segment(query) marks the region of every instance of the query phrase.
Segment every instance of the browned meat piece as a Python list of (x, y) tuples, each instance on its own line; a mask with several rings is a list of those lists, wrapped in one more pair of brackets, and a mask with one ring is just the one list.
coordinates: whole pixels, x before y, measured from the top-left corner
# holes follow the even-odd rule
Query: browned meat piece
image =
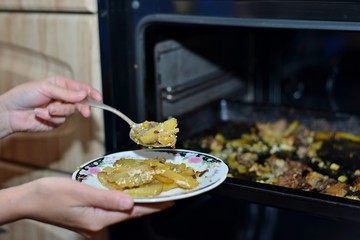
[(279, 142), (283, 136), (283, 132), (286, 128), (288, 124), (286, 120), (285, 119), (281, 119), (273, 123), (259, 123), (261, 122), (256, 123), (256, 127), (258, 128), (259, 132), (259, 136), (266, 142), (270, 144), (275, 144), (279, 143)]
[(296, 145), (303, 146), (309, 146), (314, 140), (314, 133), (315, 132), (311, 131), (303, 126), (302, 126), (300, 127), (299, 127), (296, 133)]
[(241, 164), (247, 167), (251, 167), (257, 160), (258, 159), (258, 155), (256, 153), (248, 152), (246, 153), (237, 154), (235, 157), (236, 161)]
[(270, 168), (272, 173), (277, 177), (283, 174), (287, 171), (289, 170), (289, 165), (285, 160), (277, 158), (278, 157), (272, 156), (266, 160), (266, 164), (269, 165)]
[(353, 186), (352, 187), (353, 191), (360, 191), (360, 178), (357, 178), (354, 182)]
[(321, 191), (332, 185), (336, 183), (336, 180), (328, 177), (317, 172), (311, 171), (313, 172), (309, 172), (305, 178), (306, 183), (308, 186), (308, 190), (314, 190)]
[(291, 169), (293, 170), (290, 170), (285, 173), (277, 178), (277, 180), (273, 183), (276, 185), (291, 188), (296, 189), (300, 189), (302, 186), (304, 181), (302, 176), (300, 171), (299, 173), (296, 169)]
[(280, 186), (297, 189), (299, 189), (303, 187), (305, 183), (304, 174), (305, 171), (309, 171), (310, 170), (307, 166), (302, 163), (295, 161), (288, 160), (287, 162), (289, 167), (289, 169), (281, 175), (277, 177), (277, 179), (274, 184)]
[(349, 188), (349, 185), (344, 183), (337, 183), (327, 188), (320, 192), (326, 194), (340, 197), (344, 197), (348, 192)]

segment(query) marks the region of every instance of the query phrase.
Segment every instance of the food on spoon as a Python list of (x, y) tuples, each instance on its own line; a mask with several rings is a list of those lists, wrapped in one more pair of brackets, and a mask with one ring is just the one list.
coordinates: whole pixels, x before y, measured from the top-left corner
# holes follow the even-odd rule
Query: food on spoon
[(110, 189), (115, 189), (127, 192), (130, 195), (134, 197), (153, 197), (158, 195), (162, 192), (177, 188), (188, 190), (193, 189), (199, 185), (197, 178), (203, 174), (203, 172), (197, 172), (191, 167), (186, 166), (184, 163), (178, 164), (167, 162), (164, 158), (142, 159), (121, 158), (114, 163), (112, 167), (106, 167), (97, 175), (100, 182), (106, 187)]
[(138, 126), (133, 128), (133, 133), (131, 136), (138, 144), (147, 145), (156, 147), (167, 146), (174, 148), (176, 143), (177, 138), (176, 134), (179, 132), (179, 128), (177, 128), (178, 123), (176, 118), (171, 118), (163, 122), (157, 123), (158, 122), (145, 121)]

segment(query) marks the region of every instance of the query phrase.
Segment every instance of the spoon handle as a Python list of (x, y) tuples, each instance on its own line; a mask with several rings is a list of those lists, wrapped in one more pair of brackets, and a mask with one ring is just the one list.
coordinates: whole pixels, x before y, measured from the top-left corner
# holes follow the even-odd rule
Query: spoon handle
[(111, 112), (115, 114), (121, 118), (129, 124), (130, 126), (131, 127), (135, 125), (135, 123), (124, 114), (118, 110), (112, 107), (102, 103), (98, 102), (95, 101), (89, 98), (87, 98), (83, 100), (79, 103), (84, 104), (89, 105), (89, 106), (106, 110)]

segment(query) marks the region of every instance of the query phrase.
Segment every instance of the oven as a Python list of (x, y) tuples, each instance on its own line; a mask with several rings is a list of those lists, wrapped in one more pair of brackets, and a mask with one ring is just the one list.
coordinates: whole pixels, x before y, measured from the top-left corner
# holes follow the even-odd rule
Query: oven
[[(244, 125), (249, 132), (261, 123), (274, 123), (285, 119), (287, 123), (296, 123), (322, 140), (321, 155), (313, 155), (302, 175), (315, 171), (346, 185), (347, 192), (341, 195), (324, 193), (324, 189), (315, 191), (302, 183), (301, 187), (295, 187), (293, 182), (288, 186), (280, 186), (267, 178), (253, 177), (261, 170), (251, 170), (253, 175), (241, 175), (244, 166), (232, 165), (233, 175), (228, 177), (223, 184), (208, 193), (189, 199), (177, 201), (174, 207), (158, 214), (115, 225), (111, 229), (111, 237), (126, 239), (197, 239), (201, 238), (244, 239), (290, 239), (357, 239), (360, 234), (360, 205), (358, 190), (354, 184), (357, 178), (356, 170), (360, 167), (360, 124), (359, 120), (360, 108), (360, 64), (357, 58), (360, 53), (360, 3), (356, 1), (293, 1), (289, 0), (267, 1), (232, 1), (222, 0), (172, 1), (162, 0), (114, 1), (99, 1), (99, 11), (104, 101), (122, 111), (138, 122), (149, 120), (162, 121), (171, 116), (177, 118), (179, 123), (178, 148), (187, 148), (219, 154), (225, 158), (230, 157), (216, 150), (217, 145), (204, 145), (204, 141), (217, 137), (235, 139), (245, 133)], [(137, 148), (128, 138), (128, 126), (105, 112), (106, 150), (112, 152)], [(291, 158), (287, 154), (280, 164), (288, 164)], [(328, 166), (323, 172), (320, 166)], [(277, 134), (271, 131), (270, 138)], [(345, 171), (335, 173), (339, 168)]]

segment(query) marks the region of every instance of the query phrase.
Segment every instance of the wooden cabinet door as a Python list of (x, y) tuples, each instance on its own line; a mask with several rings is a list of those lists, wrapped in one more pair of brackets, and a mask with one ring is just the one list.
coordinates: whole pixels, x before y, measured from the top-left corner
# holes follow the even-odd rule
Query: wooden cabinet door
[(86, 239), (80, 235), (75, 233), (68, 230), (46, 224), (30, 220), (23, 220), (16, 222), (0, 226), (0, 240), (10, 240), (14, 239), (18, 240), (22, 239), (33, 240), (83, 240)]
[[(98, 25), (95, 0), (67, 0), (63, 1), (51, 0), (46, 1), (40, 0), (0, 0), (0, 32), (0, 94), (17, 85), (28, 81), (56, 75), (60, 75), (86, 82), (90, 84), (101, 91), (101, 82)], [(47, 176), (59, 176), (68, 177), (77, 167), (85, 162), (104, 154), (104, 137), (103, 112), (94, 110), (90, 119), (85, 119), (78, 114), (71, 117), (65, 124), (55, 131), (47, 133), (19, 133), (0, 140), (0, 188), (9, 187)], [(17, 239), (40, 240), (82, 240), (86, 239), (74, 232), (68, 230), (32, 220), (23, 220), (0, 226), (0, 240)], [(92, 240), (108, 240), (107, 228)], [(15, 12), (18, 10), (32, 10), (29, 12)], [(9, 13), (3, 11), (8, 9), (15, 10)], [(33, 11), (45, 11), (43, 13)]]
[(90, 239), (84, 237), (76, 233), (69, 230), (58, 227), (35, 221), (31, 220), (24, 220), (0, 226), (0, 240), (105, 240), (109, 239), (108, 232), (106, 228), (96, 236)]
[[(60, 75), (86, 82), (90, 84), (101, 91), (101, 83), (98, 22), (97, 14), (54, 13), (14, 12), (0, 12), (0, 94), (14, 86), (24, 82), (49, 76)], [(85, 162), (98, 157), (104, 154), (104, 138), (103, 111), (93, 109), (91, 118), (85, 119), (79, 114), (75, 114), (62, 126), (53, 132), (43, 133), (19, 133), (6, 138), (0, 141), (0, 158), (44, 168), (64, 171), (70, 173)]]
[(19, 10), (23, 11), (24, 10), (35, 11), (39, 12), (40, 11), (47, 11), (70, 12), (90, 12), (94, 13), (97, 12), (97, 0), (0, 0), (0, 10)]

